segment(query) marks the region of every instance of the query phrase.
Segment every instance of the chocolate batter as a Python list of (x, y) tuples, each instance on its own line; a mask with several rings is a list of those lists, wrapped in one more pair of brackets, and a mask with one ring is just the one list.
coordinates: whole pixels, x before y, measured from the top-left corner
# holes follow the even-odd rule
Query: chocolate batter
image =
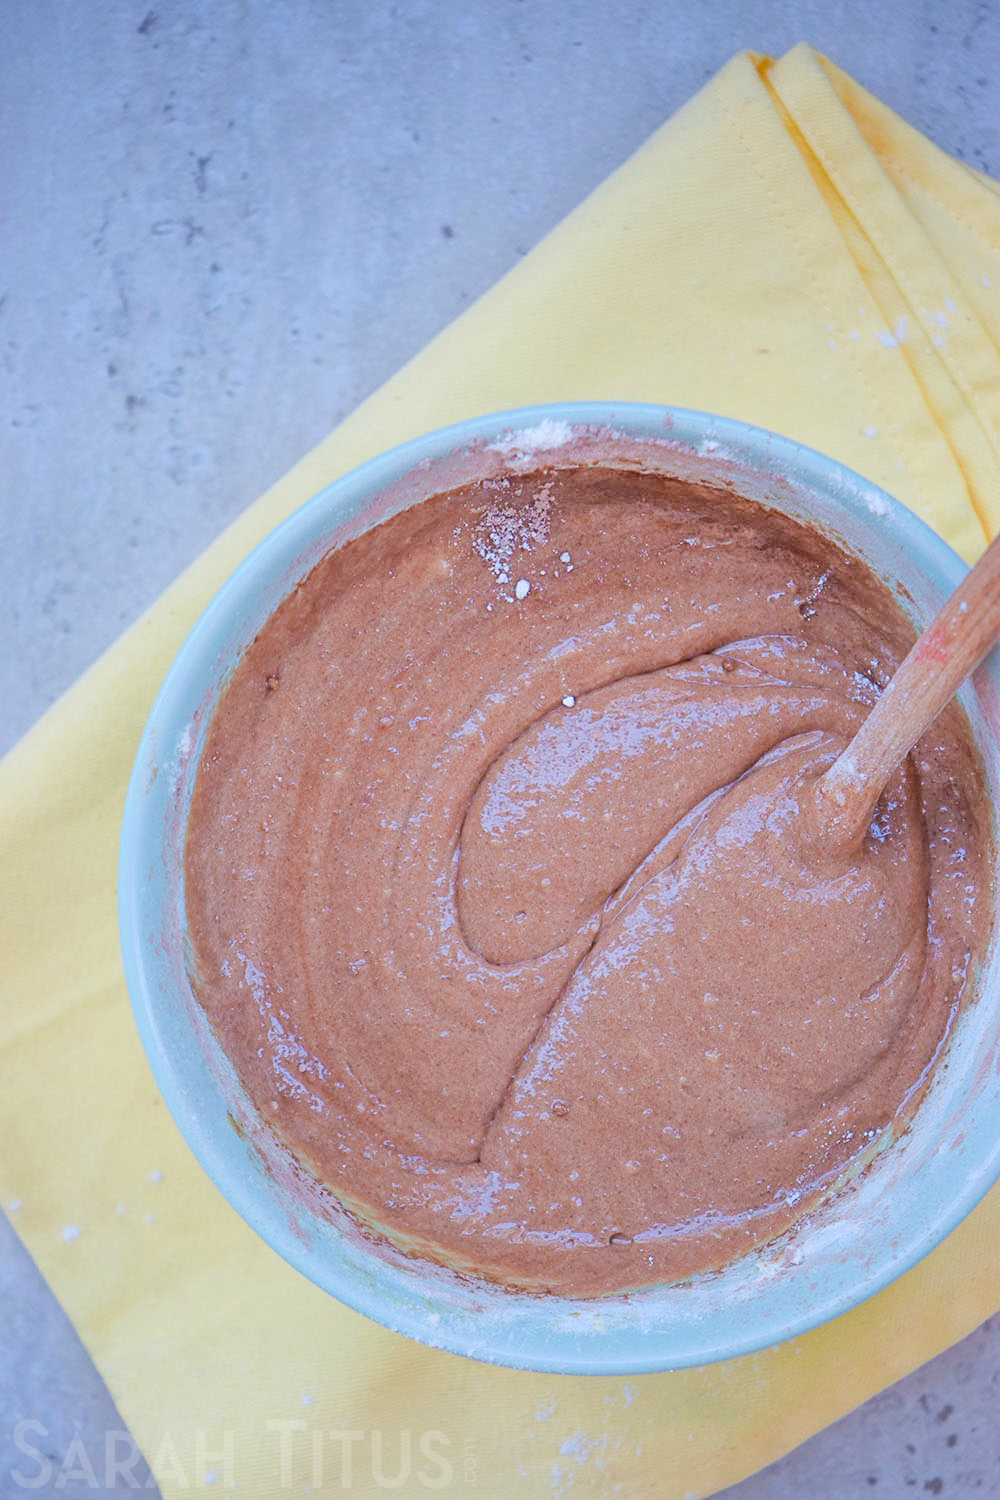
[(277, 611), (246, 653), (211, 723), (190, 817), (185, 880), (199, 998), (255, 1103), (296, 1156), (363, 1218), (403, 1245), (514, 1284), (586, 1294), (682, 1277), (721, 1264), (778, 1233), (840, 1180), (887, 1127), (902, 1128), (945, 1036), (988, 923), (990, 842), (980, 766), (964, 716), (949, 708), (886, 791), (857, 862), (830, 862), (805, 835), (812, 784), (858, 726), (913, 638), (886, 589), (820, 535), (731, 494), (627, 469), (584, 467), (505, 476), (431, 498), (327, 556)]

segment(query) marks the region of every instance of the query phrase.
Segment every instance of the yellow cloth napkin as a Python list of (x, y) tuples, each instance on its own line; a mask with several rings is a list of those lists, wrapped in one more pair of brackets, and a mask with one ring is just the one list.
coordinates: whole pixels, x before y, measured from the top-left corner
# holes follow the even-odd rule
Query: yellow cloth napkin
[(835, 456), (897, 494), (971, 559), (1000, 523), (1000, 203), (997, 185), (944, 155), (804, 44), (779, 61), (741, 54), (492, 291), (365, 404), (230, 529), (41, 721), (0, 766), (0, 903), (4, 978), (0, 1019), (0, 1193), (21, 1202), (15, 1225), (85, 1340), (169, 1497), (209, 1477), (251, 1500), (312, 1486), (339, 1493), (348, 1459), (354, 1494), (381, 1494), (383, 1477), (413, 1495), (435, 1486), (502, 1497), (553, 1493), (701, 1498), (766, 1464), (960, 1337), (1000, 1307), (1000, 1191), (995, 1190), (945, 1244), (891, 1288), (831, 1325), (762, 1354), (698, 1370), (628, 1379), (555, 1377), (497, 1370), (415, 1345), (336, 1304), (287, 1267), (230, 1210), (188, 1153), (155, 1089), (133, 1028), (118, 955), (114, 889), (119, 822), (130, 763), (155, 690), (198, 610), (254, 542), (310, 494), (363, 459), (421, 430), (495, 408), (562, 398), (636, 399), (710, 409), (779, 430)]

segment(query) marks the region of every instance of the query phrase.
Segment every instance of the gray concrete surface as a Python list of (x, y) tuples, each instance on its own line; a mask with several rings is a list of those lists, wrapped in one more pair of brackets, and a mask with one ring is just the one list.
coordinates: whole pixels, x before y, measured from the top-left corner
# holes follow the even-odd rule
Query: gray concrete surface
[[(740, 46), (778, 53), (804, 37), (834, 58), (944, 148), (1000, 176), (1000, 6), (996, 0), (722, 0), (713, 3), (519, 3), (515, 0), (353, 0), (3, 0), (0, 4), (0, 476), (0, 749), (13, 742), (223, 526), (337, 421), (534, 244)], [(728, 1500), (891, 1500), (915, 1494), (1000, 1495), (1000, 1346), (990, 1325), (761, 1475), (727, 1492)], [(38, 1471), (12, 1443), (18, 1420), (41, 1421), (55, 1479), (77, 1431), (100, 1479), (106, 1431), (122, 1426), (91, 1364), (10, 1228), (0, 1238), (0, 1497), (25, 1493), (12, 1474)], [(65, 1482), (65, 1495), (97, 1494), (84, 1473)]]

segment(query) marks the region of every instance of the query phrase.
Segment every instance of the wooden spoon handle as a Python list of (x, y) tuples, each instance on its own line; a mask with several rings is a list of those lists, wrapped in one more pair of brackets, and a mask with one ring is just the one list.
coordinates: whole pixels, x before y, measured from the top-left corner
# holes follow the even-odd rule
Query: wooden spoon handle
[(853, 739), (817, 784), (818, 836), (843, 847), (860, 843), (866, 833), (878, 798), (894, 768), (900, 763), (1000, 635), (1000, 540), (998, 536), (913, 646)]

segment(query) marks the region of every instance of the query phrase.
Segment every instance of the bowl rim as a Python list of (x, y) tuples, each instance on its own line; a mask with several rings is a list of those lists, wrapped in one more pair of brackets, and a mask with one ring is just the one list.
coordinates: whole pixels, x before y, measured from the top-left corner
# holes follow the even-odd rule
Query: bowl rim
[[(547, 1306), (548, 1317), (515, 1317), (504, 1331), (485, 1338), (474, 1317), (450, 1319), (434, 1296), (416, 1295), (408, 1308), (387, 1297), (378, 1280), (331, 1276), (321, 1257), (245, 1175), (235, 1170), (231, 1148), (203, 1113), (189, 1081), (177, 1070), (149, 968), (150, 954), (142, 917), (142, 895), (163, 825), (150, 828), (150, 767), (156, 765), (193, 662), (231, 629), (234, 604), (256, 588), (258, 576), (277, 543), (303, 554), (316, 535), (315, 524), (336, 503), (373, 496), (418, 465), (481, 442), (554, 423), (664, 439), (693, 452), (707, 444), (814, 489), (855, 518), (894, 536), (921, 570), (950, 591), (968, 570), (959, 557), (926, 523), (874, 483), (831, 458), (789, 438), (735, 419), (680, 407), (631, 402), (590, 401), (546, 403), (485, 414), (447, 425), (399, 444), (334, 480), (286, 517), (234, 569), (201, 612), (173, 660), (148, 715), (129, 780), (122, 823), (117, 885), (121, 950), (134, 1019), (154, 1078), (174, 1121), (201, 1166), (229, 1204), (283, 1258), (329, 1294), (367, 1316), (426, 1345), (511, 1367), (567, 1374), (628, 1375), (683, 1368), (750, 1353), (800, 1335), (867, 1300), (923, 1258), (961, 1222), (1000, 1175), (1000, 1139), (952, 1198), (948, 1209), (893, 1253), (860, 1266), (850, 1284), (818, 1293), (805, 1308), (776, 1317), (773, 1312), (735, 1330), (723, 1320), (680, 1320), (681, 1338), (671, 1343), (664, 1328), (643, 1327), (640, 1315), (633, 1330), (608, 1339), (599, 1318), (608, 1301), (500, 1291), (511, 1302)], [(630, 1296), (637, 1312), (645, 1293)]]

